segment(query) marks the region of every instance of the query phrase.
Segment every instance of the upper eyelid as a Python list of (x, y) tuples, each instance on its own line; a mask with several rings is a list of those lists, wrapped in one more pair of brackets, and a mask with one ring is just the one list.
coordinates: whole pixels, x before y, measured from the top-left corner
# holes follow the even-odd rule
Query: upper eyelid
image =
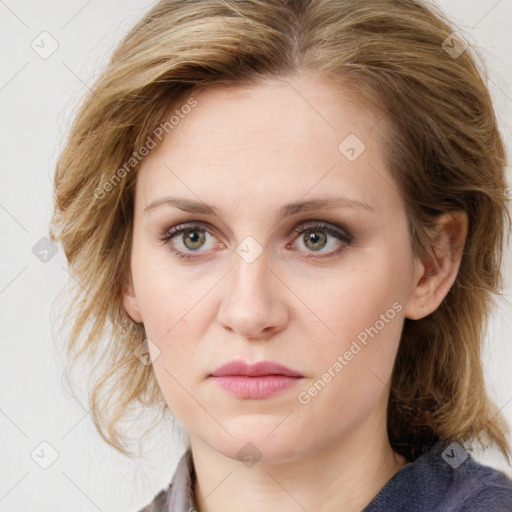
[[(350, 242), (353, 241), (354, 237), (351, 232), (342, 226), (339, 226), (332, 222), (323, 220), (311, 219), (298, 222), (290, 231), (291, 234), (295, 233), (300, 229), (307, 230), (309, 227), (314, 228), (317, 224), (322, 229), (338, 232), (342, 235), (346, 235)], [(185, 230), (197, 228), (202, 229), (215, 237), (216, 229), (206, 221), (198, 220), (200, 221), (190, 221), (177, 224), (176, 225), (166, 229), (162, 238), (168, 238), (169, 239), (180, 236)], [(176, 233), (169, 233), (174, 229)]]
[[(286, 244), (286, 249), (297, 251), (304, 253), (304, 258), (311, 261), (330, 261), (347, 248), (353, 245), (356, 239), (352, 232), (333, 222), (326, 221), (322, 220), (308, 219), (295, 224), (290, 234), (297, 233), (292, 242)], [(214, 233), (217, 229), (209, 227), (209, 223), (204, 221), (190, 221), (179, 223), (166, 230), (164, 234), (158, 237), (161, 242), (165, 245), (172, 245), (168, 249), (180, 258), (192, 261), (202, 261), (202, 257), (207, 256), (209, 251), (183, 249), (174, 244), (173, 238), (178, 237), (189, 229), (194, 229), (203, 230), (209, 233), (215, 239), (219, 240)], [(322, 229), (327, 232), (331, 231), (328, 235), (338, 240), (340, 246), (336, 249), (324, 253), (319, 251), (303, 251), (294, 247), (297, 239), (299, 239), (302, 232), (306, 232), (310, 228), (316, 229)], [(216, 247), (219, 248), (218, 242)], [(174, 230), (174, 234), (170, 232)]]
[[(163, 234), (164, 236), (169, 235), (180, 235), (184, 230), (198, 228), (203, 230), (207, 232), (212, 235), (216, 232), (215, 228), (211, 226), (208, 222), (202, 221), (190, 221), (176, 224), (171, 227), (166, 229)], [(171, 233), (172, 229), (176, 231), (175, 233)]]

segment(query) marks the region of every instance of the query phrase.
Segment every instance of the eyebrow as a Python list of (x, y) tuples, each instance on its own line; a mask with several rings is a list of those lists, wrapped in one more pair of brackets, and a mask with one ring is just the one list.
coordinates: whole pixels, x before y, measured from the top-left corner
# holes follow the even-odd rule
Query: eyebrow
[[(339, 196), (333, 197), (320, 198), (285, 204), (278, 212), (278, 219), (281, 220), (287, 217), (303, 212), (307, 212), (319, 209), (348, 208), (354, 208), (363, 209), (374, 212), (374, 208), (363, 201)], [(152, 210), (163, 205), (174, 206), (183, 211), (196, 214), (213, 215), (222, 218), (222, 211), (214, 207), (203, 202), (173, 197), (163, 197), (152, 202), (145, 207), (144, 214)]]

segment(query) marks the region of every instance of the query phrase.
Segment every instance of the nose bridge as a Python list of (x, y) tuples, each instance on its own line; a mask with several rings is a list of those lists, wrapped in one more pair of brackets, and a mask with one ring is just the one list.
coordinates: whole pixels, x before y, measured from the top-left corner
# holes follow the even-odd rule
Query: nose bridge
[(276, 292), (278, 289), (276, 279), (268, 265), (267, 253), (262, 248), (258, 249), (252, 240), (244, 240), (237, 249), (237, 253), (233, 255), (234, 267), (228, 278), (219, 313), (219, 321), (224, 327), (237, 332), (244, 337), (258, 337), (264, 332), (281, 328), (286, 319), (286, 312), (281, 299)]
[(236, 250), (237, 254), (234, 258), (235, 268), (232, 276), (233, 286), (238, 293), (242, 292), (242, 297), (246, 291), (250, 294), (258, 293), (262, 296), (267, 294), (270, 290), (268, 284), (270, 271), (268, 265), (268, 253), (258, 243), (257, 247), (251, 236), (240, 243)]
[[(255, 255), (253, 246), (248, 248), (243, 241), (237, 249), (237, 253), (234, 257), (234, 269), (231, 276), (230, 283), (230, 290), (227, 298), (236, 306), (238, 304), (239, 313), (249, 309), (253, 311), (253, 315), (264, 310), (269, 308), (272, 297), (271, 289), (269, 285), (270, 277), (271, 273), (268, 267), (268, 260), (266, 252), (262, 250), (259, 255)], [(244, 314), (248, 317), (248, 311)]]

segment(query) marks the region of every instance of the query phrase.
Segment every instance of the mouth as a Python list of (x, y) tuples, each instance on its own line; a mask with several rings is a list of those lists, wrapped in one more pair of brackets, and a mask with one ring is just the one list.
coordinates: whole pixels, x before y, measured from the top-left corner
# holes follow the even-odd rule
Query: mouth
[(231, 361), (221, 366), (209, 375), (218, 385), (226, 391), (241, 398), (252, 399), (262, 399), (267, 398), (292, 387), (305, 377), (296, 371), (278, 363), (270, 361), (263, 361), (250, 365), (240, 360), (235, 361)]

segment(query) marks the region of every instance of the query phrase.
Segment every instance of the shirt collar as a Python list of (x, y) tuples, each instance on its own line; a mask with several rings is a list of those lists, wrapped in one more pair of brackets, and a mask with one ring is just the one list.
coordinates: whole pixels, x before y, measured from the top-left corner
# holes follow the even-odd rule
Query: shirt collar
[(167, 502), (167, 508), (163, 509), (166, 512), (196, 512), (194, 484), (195, 484), (195, 473), (190, 446), (180, 460), (177, 467), (170, 486)]

